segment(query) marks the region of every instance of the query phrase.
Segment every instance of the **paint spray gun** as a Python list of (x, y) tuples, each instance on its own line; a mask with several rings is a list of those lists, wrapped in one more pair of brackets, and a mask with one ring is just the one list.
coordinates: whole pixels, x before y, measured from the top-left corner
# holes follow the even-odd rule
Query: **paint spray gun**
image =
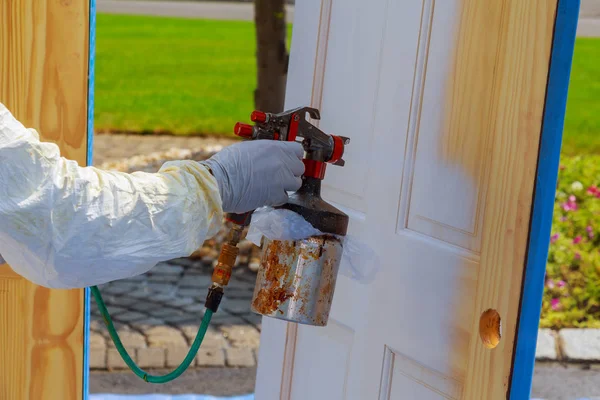
[[(251, 118), (255, 125), (236, 123), (234, 130), (235, 134), (248, 140), (266, 140), (299, 141), (303, 144), (305, 171), (300, 189), (289, 196), (288, 202), (277, 208), (293, 211), (323, 234), (299, 240), (275, 240), (265, 239), (262, 244), (263, 251), (251, 306), (252, 310), (261, 315), (314, 326), (323, 326), (327, 324), (343, 249), (342, 238), (346, 235), (349, 218), (344, 213), (323, 200), (320, 195), (321, 183), (324, 178), (327, 164), (344, 166), (343, 156), (345, 147), (349, 142), (348, 138), (324, 133), (306, 119), (307, 114), (314, 120), (320, 119), (319, 109), (302, 107), (276, 114), (253, 111)], [(227, 214), (226, 219), (233, 224), (226, 242), (222, 247), (220, 255), (212, 276), (212, 283), (207, 296), (206, 307), (216, 312), (230, 277), (238, 252), (237, 245), (241, 239), (244, 228), (250, 224), (253, 211), (243, 214)]]
[[(255, 126), (238, 123), (235, 127), (235, 134), (249, 140), (268, 140), (299, 141), (303, 144), (305, 171), (300, 189), (289, 196), (288, 202), (279, 208), (298, 215), (311, 225), (318, 234), (297, 240), (264, 240), (262, 244), (263, 250), (251, 307), (256, 313), (293, 322), (317, 326), (327, 325), (343, 250), (343, 240), (346, 236), (349, 219), (347, 215), (323, 200), (320, 195), (321, 185), (328, 163), (340, 166), (344, 165), (343, 156), (345, 147), (349, 142), (348, 138), (326, 134), (306, 120), (307, 113), (314, 120), (321, 119), (318, 109), (303, 107), (276, 114), (272, 114), (256, 111), (250, 116)], [(223, 244), (219, 258), (212, 275), (212, 281), (205, 303), (206, 310), (195, 338), (188, 353), (177, 368), (164, 375), (153, 375), (140, 368), (130, 356), (121, 341), (98, 288), (94, 286), (91, 290), (110, 335), (118, 352), (135, 375), (149, 383), (166, 383), (179, 377), (192, 363), (208, 329), (213, 313), (217, 311), (229, 279), (239, 251), (237, 245), (243, 237), (244, 228), (250, 224), (253, 211), (243, 214), (229, 214), (225, 216), (232, 224), (226, 243)]]

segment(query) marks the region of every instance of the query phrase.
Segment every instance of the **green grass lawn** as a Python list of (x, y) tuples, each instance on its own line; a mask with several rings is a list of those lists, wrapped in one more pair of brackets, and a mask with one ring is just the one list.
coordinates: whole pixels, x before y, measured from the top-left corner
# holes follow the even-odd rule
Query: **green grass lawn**
[(568, 99), (563, 145), (563, 153), (570, 155), (589, 153), (600, 154), (600, 38), (578, 38), (576, 43)]
[[(253, 94), (256, 84), (255, 52), (256, 48), (254, 23), (242, 21), (221, 21), (99, 14), (97, 18), (95, 122), (96, 131), (170, 132), (180, 134), (198, 133), (205, 134), (230, 133), (238, 120), (248, 120), (249, 114), (253, 109)], [(288, 39), (292, 36), (289, 26)]]
[[(98, 131), (170, 132), (178, 134), (202, 133), (207, 134), (229, 134), (237, 120), (246, 120), (253, 107), (253, 94), (256, 84), (255, 52), (256, 48), (254, 26), (252, 22), (199, 20), (138, 16), (105, 15), (99, 14), (97, 20), (96, 90), (95, 124)], [(563, 148), (563, 154), (600, 153), (600, 39), (579, 38), (576, 45), (569, 96)], [(291, 24), (288, 33), (288, 41), (291, 36)]]

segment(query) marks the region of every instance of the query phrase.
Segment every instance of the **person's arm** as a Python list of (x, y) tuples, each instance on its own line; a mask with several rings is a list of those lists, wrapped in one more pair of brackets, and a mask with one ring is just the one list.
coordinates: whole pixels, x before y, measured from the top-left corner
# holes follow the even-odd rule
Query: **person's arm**
[(57, 145), (49, 143), (41, 143), (36, 132), (23, 126), (0, 103), (0, 253), (17, 273), (37, 284), (57, 288), (85, 287), (131, 276), (145, 272), (161, 261), (188, 255), (200, 247), (206, 238), (216, 234), (222, 223), (223, 212), (217, 182), (206, 167), (194, 161), (167, 162), (156, 174), (137, 172), (132, 174), (104, 171), (91, 167), (79, 167), (76, 162), (61, 157)]
[(130, 174), (100, 170), (92, 167), (82, 167), (60, 156), (58, 146), (40, 141), (36, 131), (24, 128), (0, 102), (0, 253), (17, 273), (42, 286), (58, 288), (71, 288), (91, 286), (144, 273), (161, 261), (187, 256), (200, 247), (205, 239), (216, 234), (222, 223), (223, 212), (245, 212), (259, 207), (280, 205), (287, 201), (287, 191), (297, 190), (301, 184), (300, 177), (304, 171), (302, 146), (298, 143), (270, 141), (250, 141), (231, 145), (204, 162), (188, 161), (166, 162), (157, 173), (138, 172)]

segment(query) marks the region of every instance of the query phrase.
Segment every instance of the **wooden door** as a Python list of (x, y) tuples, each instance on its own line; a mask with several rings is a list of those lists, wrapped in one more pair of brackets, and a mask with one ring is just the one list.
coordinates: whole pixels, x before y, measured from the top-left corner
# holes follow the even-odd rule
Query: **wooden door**
[[(351, 138), (344, 168), (329, 167), (324, 186), (324, 197), (347, 212), (351, 218), (349, 232), (371, 246), (380, 257), (380, 268), (372, 281), (360, 282), (339, 275), (328, 327), (299, 326), (264, 317), (256, 392), (257, 399), (351, 399), (356, 400), (389, 399), (423, 400), (452, 399), (504, 399), (509, 397), (538, 161), (558, 0), (408, 0), (303, 0), (296, 5), (286, 108), (309, 104), (322, 110), (321, 129)], [(553, 152), (553, 172), (556, 179), (558, 152)], [(544, 202), (553, 201), (553, 192), (546, 193)]]
[[(0, 4), (0, 100), (25, 126), (38, 130), (42, 140), (56, 143), (60, 146), (62, 155), (86, 166), (88, 151), (88, 92), (90, 9), (90, 0), (59, 1), (41, 0), (2, 0)], [(85, 297), (84, 290), (51, 290), (37, 286), (15, 274), (7, 264), (0, 267), (0, 399), (65, 400), (83, 399), (84, 394), (84, 339), (88, 334), (84, 331)]]

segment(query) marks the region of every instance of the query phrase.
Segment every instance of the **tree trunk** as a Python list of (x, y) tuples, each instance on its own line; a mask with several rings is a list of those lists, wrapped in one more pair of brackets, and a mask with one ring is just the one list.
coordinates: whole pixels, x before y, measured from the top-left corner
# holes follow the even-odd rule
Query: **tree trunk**
[(267, 112), (281, 112), (284, 106), (285, 90), (289, 55), (286, 48), (286, 33), (285, 0), (254, 0), (255, 8), (255, 20), (257, 43), (257, 88), (254, 94), (255, 105), (256, 109)]

